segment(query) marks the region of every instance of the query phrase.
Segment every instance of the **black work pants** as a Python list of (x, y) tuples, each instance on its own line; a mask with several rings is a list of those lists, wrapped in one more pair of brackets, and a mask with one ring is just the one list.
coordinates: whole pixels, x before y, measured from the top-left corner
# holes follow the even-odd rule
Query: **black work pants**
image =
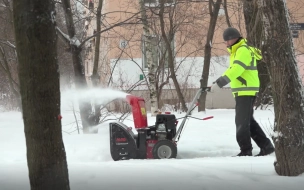
[(253, 139), (258, 146), (258, 147), (263, 148), (269, 144), (270, 143), (271, 143), (259, 125), (254, 118), (253, 115), (254, 110), (253, 105), (256, 97), (254, 96), (236, 96), (235, 98), (236, 104), (235, 110), (236, 114), (235, 116), (236, 132), (236, 138), (242, 152), (243, 151), (252, 150), (251, 138)]

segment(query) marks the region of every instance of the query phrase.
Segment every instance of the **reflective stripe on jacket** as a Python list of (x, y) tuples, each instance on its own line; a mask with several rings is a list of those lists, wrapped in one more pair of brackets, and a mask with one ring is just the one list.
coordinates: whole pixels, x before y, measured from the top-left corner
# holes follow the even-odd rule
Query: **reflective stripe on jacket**
[(260, 84), (257, 67), (257, 61), (255, 60), (260, 60), (262, 57), (259, 50), (255, 48), (248, 46), (244, 38), (230, 48), (228, 48), (230, 55), (230, 67), (226, 70), (222, 76), (230, 85), (234, 96), (236, 95), (241, 96), (251, 95), (255, 96), (259, 90)]

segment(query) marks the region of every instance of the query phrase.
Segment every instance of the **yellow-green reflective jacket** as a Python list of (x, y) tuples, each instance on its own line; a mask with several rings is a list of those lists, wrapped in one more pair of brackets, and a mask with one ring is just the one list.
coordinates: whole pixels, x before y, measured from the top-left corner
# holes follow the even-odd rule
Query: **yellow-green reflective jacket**
[(244, 96), (255, 96), (259, 90), (260, 84), (257, 67), (257, 61), (262, 59), (261, 53), (259, 49), (248, 46), (245, 39), (241, 39), (238, 43), (234, 44), (231, 48), (227, 48), (230, 54), (230, 66), (224, 73), (222, 77), (229, 82), (233, 95)]

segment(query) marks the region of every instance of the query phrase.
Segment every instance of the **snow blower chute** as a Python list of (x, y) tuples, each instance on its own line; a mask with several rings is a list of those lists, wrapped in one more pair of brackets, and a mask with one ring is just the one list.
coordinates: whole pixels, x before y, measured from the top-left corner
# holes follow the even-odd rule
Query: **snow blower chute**
[[(121, 122), (112, 122), (109, 124), (110, 134), (110, 149), (112, 158), (116, 161), (120, 160), (137, 159), (163, 159), (176, 158), (177, 154), (177, 143), (180, 137), (187, 118), (190, 117), (190, 113), (197, 105), (197, 100), (203, 92), (211, 91), (209, 86), (198, 90), (186, 114), (183, 118), (182, 122), (177, 130), (178, 119), (176, 118), (174, 114), (160, 114), (156, 115), (156, 121), (154, 126), (148, 126), (145, 102), (143, 98), (127, 94), (126, 99), (132, 108), (134, 124), (137, 134), (133, 133), (132, 128), (127, 126)], [(203, 119), (196, 118), (194, 119), (204, 120), (214, 118), (212, 117), (203, 118)]]

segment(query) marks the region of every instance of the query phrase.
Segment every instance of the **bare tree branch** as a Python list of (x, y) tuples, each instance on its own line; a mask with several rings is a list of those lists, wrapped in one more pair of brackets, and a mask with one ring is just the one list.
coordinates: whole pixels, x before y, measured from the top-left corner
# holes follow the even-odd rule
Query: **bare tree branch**
[(127, 23), (126, 22), (134, 18), (136, 17), (134, 16), (136, 16), (140, 13), (136, 13), (136, 14), (121, 22), (115, 24), (105, 29), (100, 31), (101, 32), (97, 32), (93, 35), (87, 38), (81, 42), (79, 46), (81, 47), (82, 46), (86, 43), (85, 42), (95, 37), (99, 34), (103, 33), (112, 29), (116, 27), (125, 25), (129, 25), (140, 24), (136, 22), (134, 23), (131, 22)]
[(227, 22), (228, 27), (231, 27), (231, 25), (228, 12), (227, 5), (227, 0), (224, 0), (223, 6), (225, 14), (226, 24)]

